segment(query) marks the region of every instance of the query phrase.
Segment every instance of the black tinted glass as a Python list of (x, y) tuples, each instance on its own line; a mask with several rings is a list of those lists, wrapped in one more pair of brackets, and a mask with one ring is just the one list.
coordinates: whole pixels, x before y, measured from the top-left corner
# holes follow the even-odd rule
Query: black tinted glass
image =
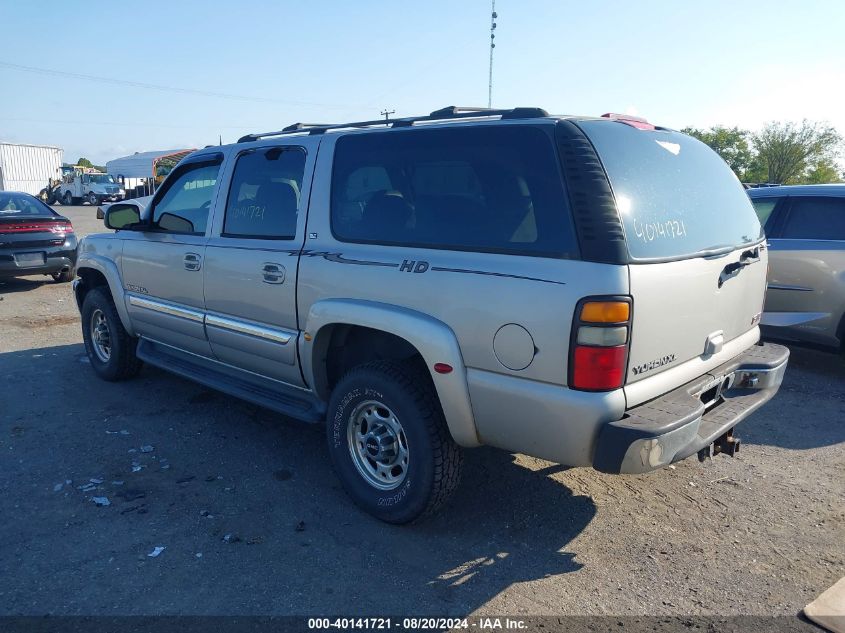
[(609, 177), (625, 232), (627, 247), (632, 258), (639, 259), (692, 257), (703, 250), (732, 246), (737, 247), (758, 241), (762, 236), (762, 229), (744, 188), (727, 165), (713, 150), (692, 137), (676, 132), (660, 130), (643, 130), (617, 121), (596, 120), (579, 123), (594, 145)]
[(293, 239), (296, 233), (298, 209), (305, 164), (305, 152), (300, 148), (272, 148), (267, 150), (257, 150), (239, 156), (235, 169), (228, 198), (223, 232), (224, 236), (233, 236), (272, 239)]
[(175, 180), (166, 184), (168, 188), (154, 207), (153, 222), (158, 230), (180, 233), (192, 233), (201, 234), (205, 232), (213, 193), (219, 169), (219, 163), (210, 165), (204, 163), (190, 168), (177, 175)]
[(835, 198), (794, 198), (781, 237), (791, 239), (845, 240), (845, 198)]
[(478, 126), (462, 128), (381, 132), (346, 136), (337, 141), (332, 180), (332, 230), (339, 239), (377, 243), (453, 249), (519, 253), (528, 255), (571, 256), (576, 252), (572, 227), (552, 140), (543, 129), (521, 126)]
[(33, 197), (22, 194), (0, 191), (0, 219), (12, 217), (55, 217), (51, 209), (39, 200)]
[(762, 198), (752, 199), (753, 206), (756, 214), (761, 225), (765, 227), (774, 210), (781, 198), (764, 197), (766, 198)]

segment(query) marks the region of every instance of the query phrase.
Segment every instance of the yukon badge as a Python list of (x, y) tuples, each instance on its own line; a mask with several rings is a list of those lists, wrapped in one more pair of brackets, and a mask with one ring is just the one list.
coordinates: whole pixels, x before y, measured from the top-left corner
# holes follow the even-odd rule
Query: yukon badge
[(643, 364), (631, 367), (634, 375), (639, 375), (669, 364), (675, 361), (675, 354), (670, 354)]

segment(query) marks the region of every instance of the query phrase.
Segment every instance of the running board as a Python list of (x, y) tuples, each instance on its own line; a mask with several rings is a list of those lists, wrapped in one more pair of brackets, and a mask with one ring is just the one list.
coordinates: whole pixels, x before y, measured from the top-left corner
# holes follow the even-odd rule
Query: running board
[(138, 343), (136, 354), (138, 358), (149, 364), (189, 379), (221, 392), (231, 395), (304, 422), (315, 423), (323, 423), (326, 418), (326, 406), (308, 391), (250, 373), (214, 360), (195, 355), (164, 344), (141, 338)]

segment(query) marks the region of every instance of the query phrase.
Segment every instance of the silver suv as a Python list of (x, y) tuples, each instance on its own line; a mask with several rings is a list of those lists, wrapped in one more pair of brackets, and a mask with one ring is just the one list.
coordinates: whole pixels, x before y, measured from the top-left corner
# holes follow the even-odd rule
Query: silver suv
[(119, 203), (106, 210), (105, 224), (117, 232), (87, 237), (80, 245), (76, 291), (86, 349), (94, 370), (107, 381), (134, 376), (143, 361), (309, 423), (325, 424), (329, 451), (337, 474), (356, 503), (385, 522), (407, 523), (439, 508), (458, 483), (464, 447), (489, 445), (573, 466), (590, 466), (611, 473), (644, 473), (690, 456), (737, 451), (733, 427), (772, 397), (781, 383), (789, 352), (781, 346), (758, 344), (768, 254), (760, 224), (741, 185), (715, 153), (691, 137), (632, 118), (610, 115), (600, 118), (551, 116), (541, 109), (468, 110), (451, 107), (421, 117), (330, 125), (293, 125), (279, 132), (244, 136), (236, 144), (199, 150), (181, 161), (145, 208)]
[(767, 299), (761, 325), (764, 333), (777, 337), (813, 343), (845, 352), (845, 184), (766, 187), (747, 191), (769, 238), (771, 255)]

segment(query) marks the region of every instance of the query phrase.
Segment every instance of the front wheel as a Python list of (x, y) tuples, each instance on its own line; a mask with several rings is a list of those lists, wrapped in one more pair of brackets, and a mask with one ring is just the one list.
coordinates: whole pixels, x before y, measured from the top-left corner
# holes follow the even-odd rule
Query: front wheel
[(430, 378), (407, 363), (391, 361), (375, 361), (354, 368), (343, 377), (333, 391), (329, 407), (327, 437), (333, 466), (346, 490), (357, 505), (379, 519), (394, 524), (408, 523), (433, 513), (441, 507), (459, 483), (462, 464), (462, 452), (450, 435)]
[(129, 335), (123, 326), (110, 295), (101, 288), (93, 288), (85, 297), (81, 313), (83, 338), (87, 354), (91, 365), (100, 377), (108, 381), (119, 381), (134, 377), (141, 369), (141, 362), (136, 355), (137, 339)]

